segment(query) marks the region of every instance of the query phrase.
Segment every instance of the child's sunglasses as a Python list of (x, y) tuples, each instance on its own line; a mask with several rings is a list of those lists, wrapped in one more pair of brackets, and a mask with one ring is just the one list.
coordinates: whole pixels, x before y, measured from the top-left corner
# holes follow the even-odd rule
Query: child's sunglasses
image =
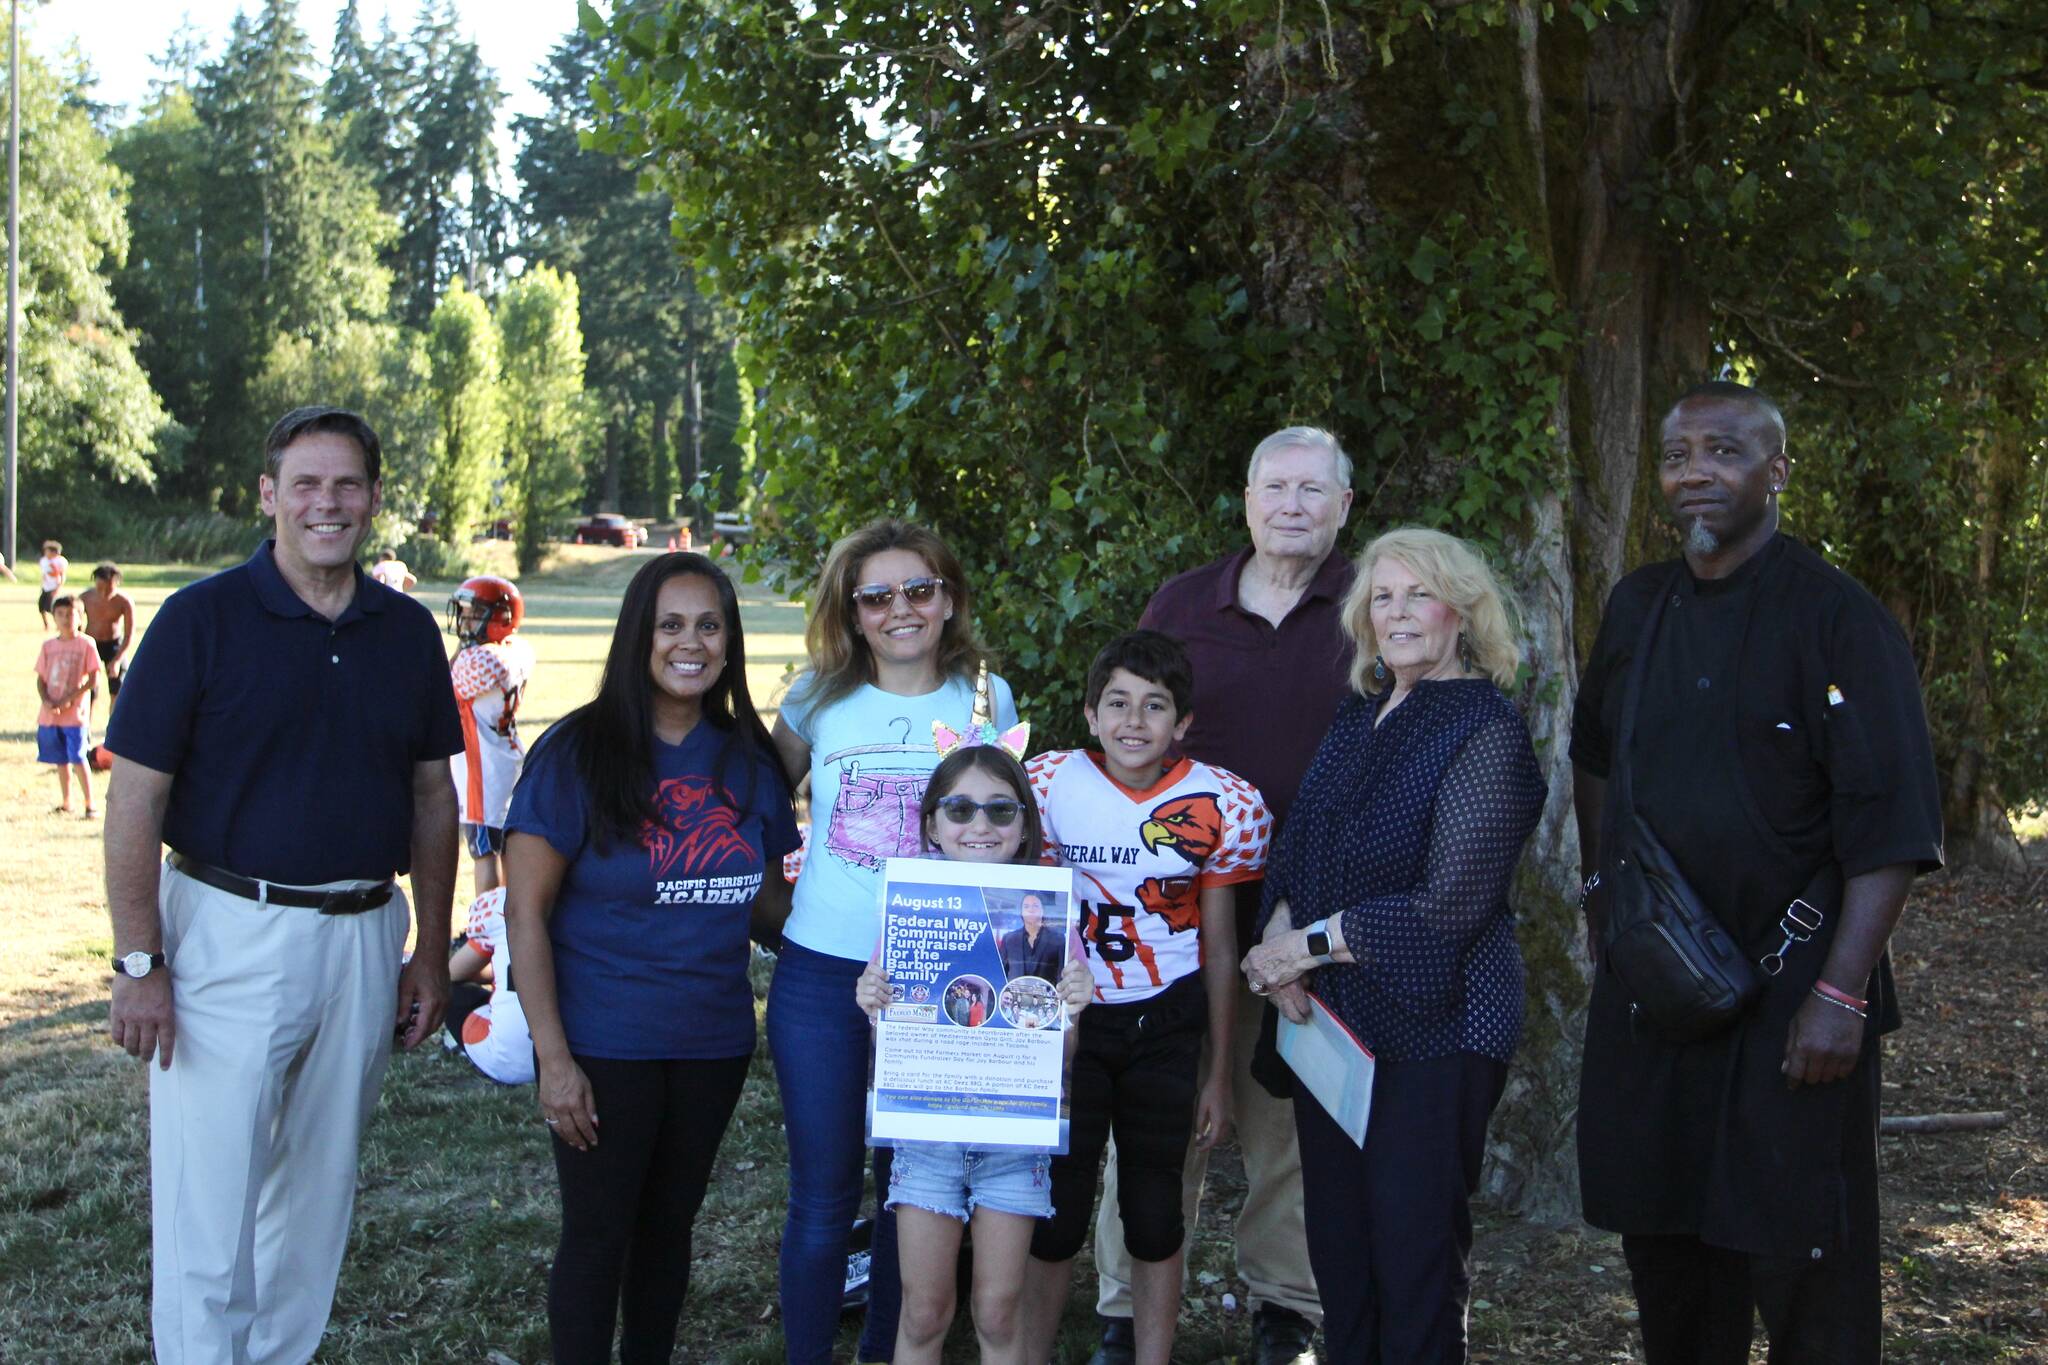
[(860, 586), (852, 592), (851, 597), (857, 608), (873, 611), (885, 611), (890, 605), (899, 591), (911, 606), (920, 607), (932, 602), (944, 586), (945, 580), (937, 576), (922, 576), (909, 579), (895, 586), (877, 583)]
[(1005, 829), (1016, 823), (1022, 811), (1022, 806), (1018, 801), (1008, 798), (998, 798), (981, 804), (963, 795), (942, 797), (936, 804), (936, 809), (944, 814), (950, 823), (961, 826), (970, 824), (977, 813), (985, 813), (991, 826), (1000, 829)]

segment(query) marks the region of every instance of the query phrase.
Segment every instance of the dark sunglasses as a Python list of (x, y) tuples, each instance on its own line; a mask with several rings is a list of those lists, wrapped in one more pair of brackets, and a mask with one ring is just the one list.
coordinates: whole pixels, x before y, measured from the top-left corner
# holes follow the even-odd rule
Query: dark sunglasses
[(911, 606), (923, 606), (932, 602), (944, 586), (946, 580), (937, 576), (913, 577), (893, 587), (886, 584), (869, 584), (856, 588), (850, 596), (856, 607), (873, 611), (884, 611), (890, 606), (899, 591)]
[(1022, 812), (1022, 805), (1014, 799), (1000, 797), (984, 803), (979, 803), (963, 795), (955, 795), (942, 798), (936, 803), (936, 809), (944, 813), (950, 823), (961, 826), (970, 824), (977, 813), (985, 813), (991, 826), (1000, 829), (1005, 829), (1016, 823)]

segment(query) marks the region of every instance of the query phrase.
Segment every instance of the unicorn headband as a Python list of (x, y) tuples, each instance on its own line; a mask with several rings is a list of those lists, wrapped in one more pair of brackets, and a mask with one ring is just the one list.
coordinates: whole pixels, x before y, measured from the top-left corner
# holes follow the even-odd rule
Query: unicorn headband
[(1021, 761), (1027, 751), (1030, 725), (1023, 722), (999, 732), (994, 721), (991, 686), (985, 659), (980, 661), (970, 722), (964, 730), (956, 730), (939, 720), (933, 720), (934, 743), (938, 754), (943, 757), (960, 748), (995, 744)]

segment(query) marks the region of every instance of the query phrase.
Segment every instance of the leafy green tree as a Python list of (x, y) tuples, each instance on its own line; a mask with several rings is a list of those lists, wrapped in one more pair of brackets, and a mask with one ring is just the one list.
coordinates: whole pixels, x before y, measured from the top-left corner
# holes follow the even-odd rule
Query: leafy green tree
[[(674, 0), (582, 12), (614, 57), (595, 89), (594, 150), (646, 158), (674, 197), (677, 246), (706, 289), (738, 313), (777, 551), (797, 587), (834, 534), (883, 510), (929, 519), (964, 552), (987, 607), (986, 629), (1050, 737), (1074, 731), (1084, 661), (1163, 578), (1241, 543), (1242, 458), (1262, 433), (1295, 421), (1333, 426), (1358, 460), (1352, 540), (1400, 520), (1436, 523), (1492, 547), (1521, 591), (1533, 665), (1523, 697), (1551, 790), (1516, 896), (1531, 981), (1530, 1032), (1496, 1131), (1493, 1188), (1537, 1213), (1573, 1208), (1568, 1127), (1583, 984), (1565, 736), (1577, 665), (1616, 577), (1673, 545), (1650, 474), (1654, 424), (1684, 386), (1734, 367), (1798, 397), (1803, 432), (1868, 454), (1790, 501), (1793, 529), (1819, 538), (1877, 586), (1928, 581), (1943, 598), (1939, 640), (1915, 626), (1937, 721), (1953, 729), (1946, 677), (2011, 677), (2040, 717), (2025, 606), (2038, 558), (2012, 541), (2039, 520), (2040, 102), (2039, 7), (2003, 0), (1883, 7), (1842, 0), (1639, 0), (1636, 4), (1342, 0), (1311, 8), (1263, 0), (1126, 8)], [(1930, 497), (1895, 579), (1870, 545), (1889, 538), (1889, 509), (1960, 467), (1938, 452), (1969, 452), (1978, 472)], [(1973, 580), (1999, 605), (1979, 671), (1956, 598)], [(1980, 770), (2017, 775), (2040, 765), (1985, 756)], [(2003, 352), (2006, 367), (1946, 364)]]
[(388, 323), (353, 321), (317, 340), (301, 335), (279, 335), (249, 393), (255, 411), (274, 415), (309, 400), (333, 403), (363, 413), (383, 440), (383, 507), (375, 535), (380, 544), (395, 544), (407, 539), (425, 515), (441, 442), (441, 427), (424, 335)]
[(109, 276), (128, 254), (130, 239), (125, 213), (128, 184), (81, 101), (79, 87), (61, 80), (26, 48), (21, 55), (21, 349), (19, 433), (20, 509), (28, 525), (55, 528), (78, 515), (78, 498), (96, 499), (107, 482), (148, 487), (156, 482), (159, 460), (178, 435), (136, 355), (136, 339), (116, 304)]
[(502, 384), (507, 450), (505, 473), (513, 507), (518, 564), (522, 573), (537, 569), (552, 530), (574, 506), (582, 488), (584, 458), (591, 439), (591, 413), (584, 396), (585, 359), (579, 321), (579, 293), (576, 278), (540, 264), (509, 283), (495, 309), (502, 356)]
[(465, 543), (481, 520), (502, 469), (506, 416), (501, 380), (501, 347), (486, 303), (456, 279), (434, 309), (427, 332), (430, 388), (437, 426), (434, 464), (428, 483), (428, 508), (438, 519), (438, 536), (452, 546)]

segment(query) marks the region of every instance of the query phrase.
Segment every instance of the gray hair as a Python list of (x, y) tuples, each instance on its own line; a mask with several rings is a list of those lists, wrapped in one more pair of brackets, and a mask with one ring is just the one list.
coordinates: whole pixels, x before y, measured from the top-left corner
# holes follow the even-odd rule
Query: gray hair
[(1322, 428), (1310, 426), (1292, 426), (1275, 432), (1260, 441), (1251, 455), (1247, 472), (1247, 487), (1255, 485), (1260, 465), (1266, 456), (1286, 449), (1299, 448), (1326, 452), (1334, 458), (1339, 486), (1347, 490), (1352, 487), (1353, 466), (1351, 460), (1334, 434)]

